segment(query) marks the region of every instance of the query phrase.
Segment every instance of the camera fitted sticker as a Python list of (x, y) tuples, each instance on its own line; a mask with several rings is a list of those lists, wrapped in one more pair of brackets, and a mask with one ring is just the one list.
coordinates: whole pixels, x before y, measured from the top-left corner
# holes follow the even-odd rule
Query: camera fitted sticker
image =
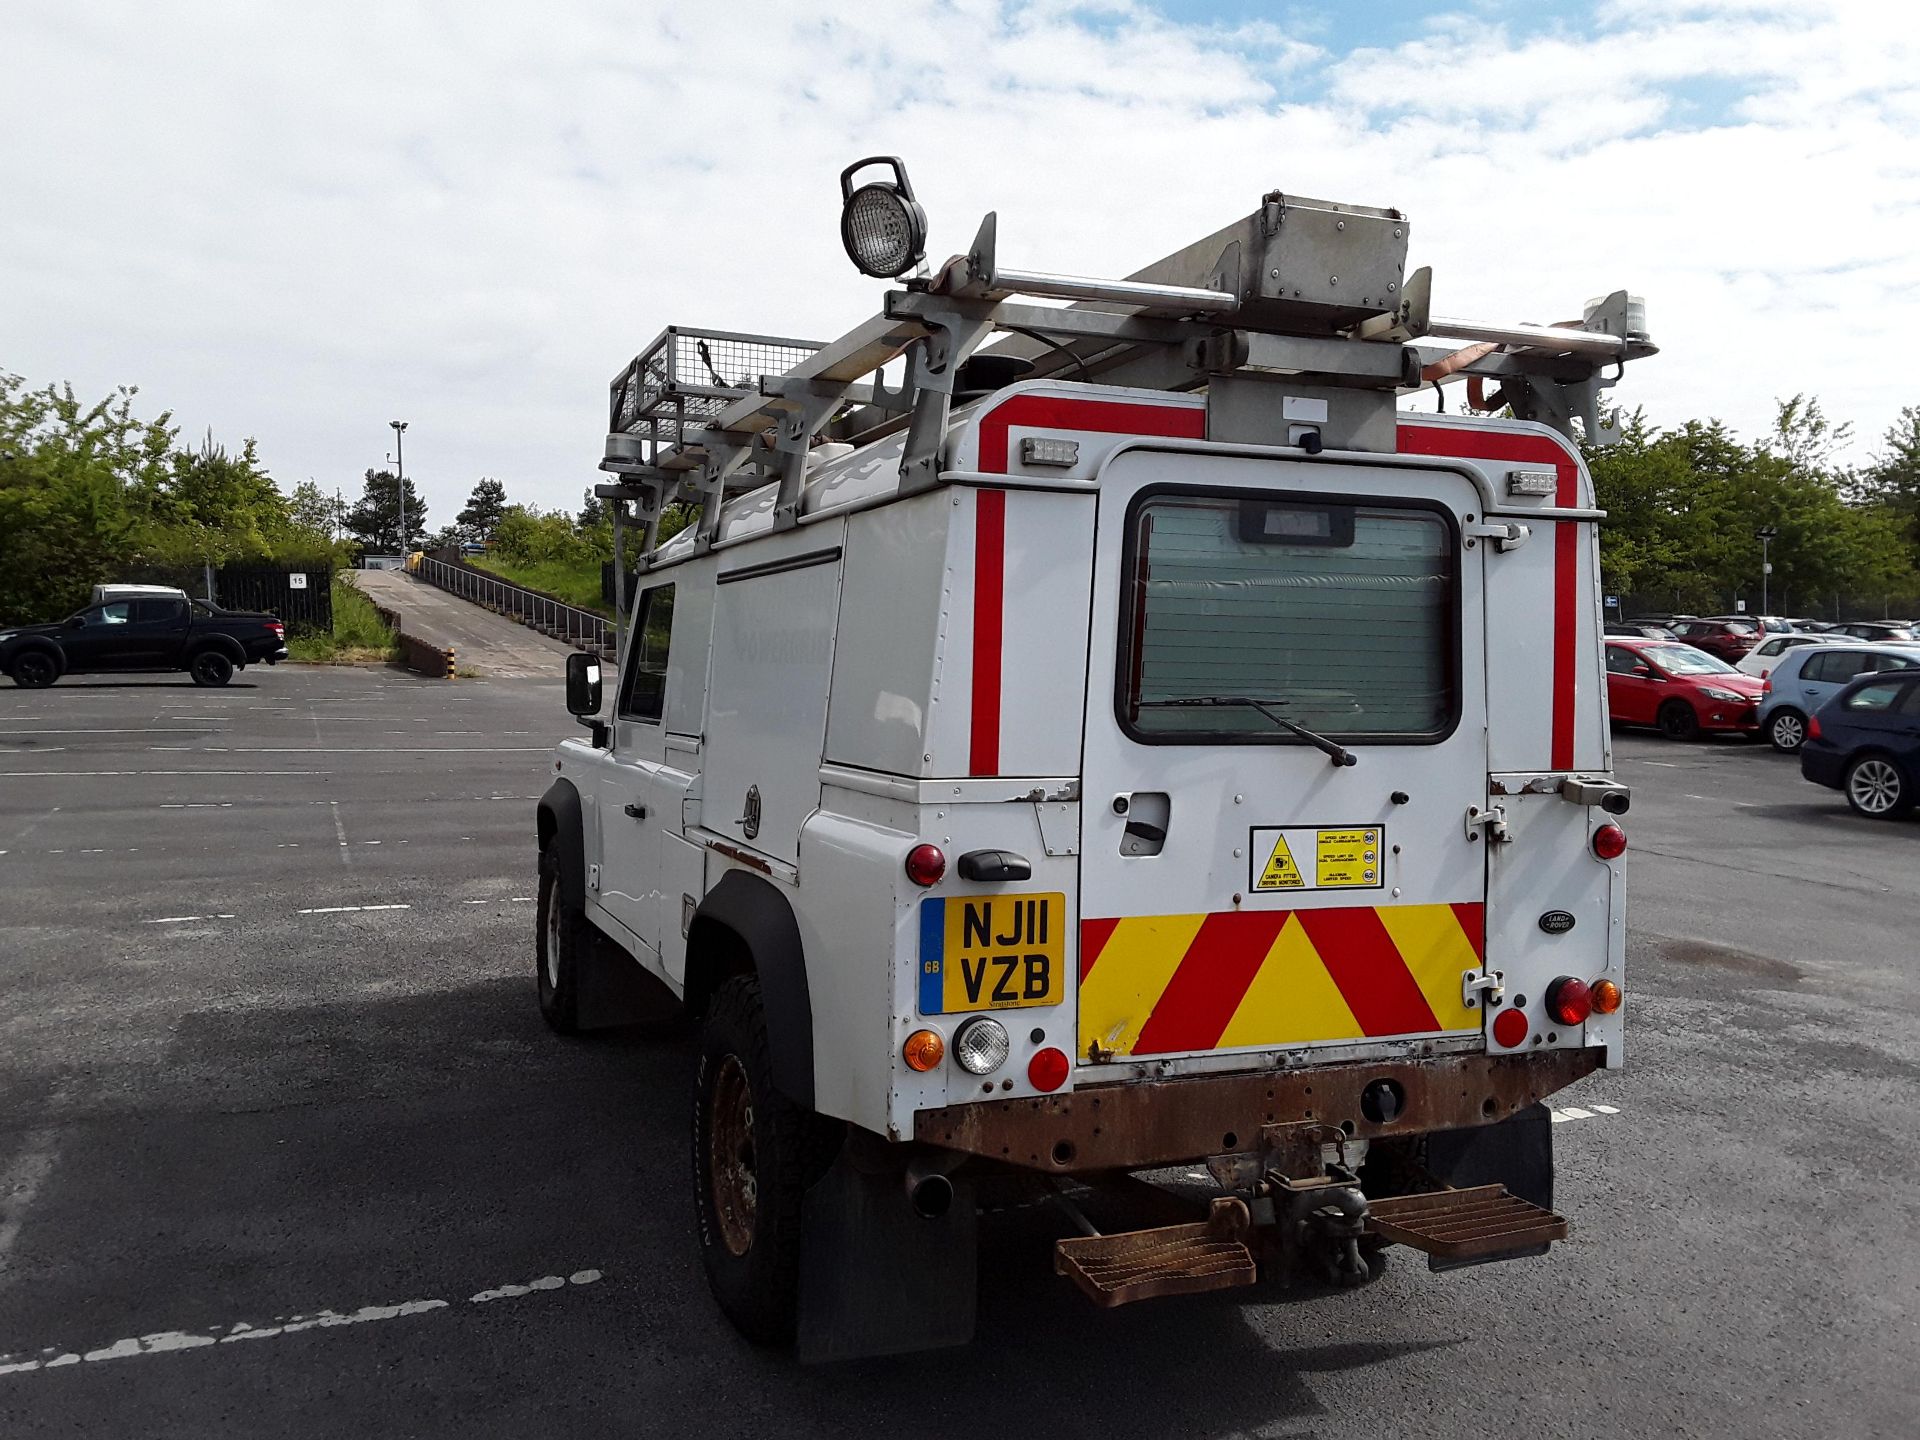
[(1252, 889), (1257, 892), (1381, 888), (1384, 884), (1384, 826), (1349, 826), (1345, 827), (1256, 827), (1251, 830), (1250, 859)]

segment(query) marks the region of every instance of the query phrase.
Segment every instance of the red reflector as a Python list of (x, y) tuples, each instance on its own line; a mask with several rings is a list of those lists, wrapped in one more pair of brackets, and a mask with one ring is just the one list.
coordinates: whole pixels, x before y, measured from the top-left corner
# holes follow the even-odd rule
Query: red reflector
[(1625, 831), (1618, 825), (1610, 823), (1601, 826), (1593, 832), (1591, 843), (1594, 854), (1604, 860), (1612, 860), (1622, 855), (1627, 847), (1627, 837)]
[(943, 853), (938, 847), (931, 844), (922, 844), (913, 848), (906, 857), (905, 868), (908, 878), (921, 887), (930, 887), (938, 883), (944, 875), (946, 861)]
[(1065, 1053), (1056, 1048), (1049, 1047), (1039, 1051), (1031, 1058), (1028, 1069), (1028, 1079), (1035, 1089), (1045, 1092), (1057, 1090), (1068, 1078), (1070, 1063)]
[(1511, 1049), (1521, 1046), (1527, 1039), (1530, 1029), (1526, 1014), (1515, 1008), (1508, 1008), (1497, 1014), (1492, 1027), (1495, 1041), (1504, 1048)]
[(1563, 1025), (1572, 1026), (1584, 1023), (1592, 1010), (1590, 989), (1585, 981), (1572, 977), (1562, 977), (1553, 982), (1548, 991), (1548, 1007), (1553, 1018)]
[(1821, 738), (1821, 731), (1817, 716), (1809, 716), (1803, 738), (1809, 740)]

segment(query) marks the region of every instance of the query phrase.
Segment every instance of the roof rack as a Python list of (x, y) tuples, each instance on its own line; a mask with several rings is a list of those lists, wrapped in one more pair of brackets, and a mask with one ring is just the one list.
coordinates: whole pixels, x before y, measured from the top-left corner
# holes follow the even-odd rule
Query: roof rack
[[(1623, 290), (1588, 304), (1579, 321), (1553, 325), (1481, 323), (1430, 314), (1431, 270), (1405, 271), (1410, 222), (1401, 212), (1272, 193), (1249, 215), (1124, 279), (1104, 279), (1012, 269), (997, 260), (997, 215), (986, 215), (968, 252), (887, 292), (880, 313), (826, 344), (737, 332), (669, 326), (612, 381), (604, 470), (615, 478), (595, 491), (614, 506), (617, 551), (627, 504), (643, 527), (640, 564), (651, 562), (664, 506), (678, 502), (697, 506), (696, 548), (711, 547), (729, 494), (775, 484), (773, 528), (797, 524), (809, 452), (821, 440), (865, 442), (905, 430), (899, 489), (904, 494), (937, 485), (940, 453), (962, 369), (1039, 378), (1067, 374), (1099, 384), (1243, 395), (1254, 403), (1220, 408), (1256, 416), (1273, 380), (1337, 390), (1390, 412), (1399, 394), (1465, 381), (1470, 409), (1513, 411), (1601, 445), (1617, 436), (1598, 403), (1627, 361), (1655, 354), (1640, 301)], [(889, 388), (881, 367), (905, 357), (904, 378)]]

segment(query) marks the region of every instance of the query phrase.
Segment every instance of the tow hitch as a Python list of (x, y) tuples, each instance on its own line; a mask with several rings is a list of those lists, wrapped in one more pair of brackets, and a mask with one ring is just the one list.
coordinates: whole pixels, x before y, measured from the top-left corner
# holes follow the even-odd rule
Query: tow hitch
[(1209, 1158), (1208, 1170), (1226, 1193), (1212, 1199), (1206, 1220), (1103, 1235), (1063, 1196), (1059, 1202), (1085, 1234), (1056, 1242), (1054, 1267), (1099, 1305), (1110, 1307), (1146, 1299), (1247, 1286), (1261, 1279), (1288, 1281), (1306, 1278), (1347, 1288), (1365, 1284), (1380, 1271), (1370, 1260), (1389, 1243), (1422, 1250), (1436, 1269), (1543, 1252), (1551, 1241), (1565, 1238), (1569, 1227), (1561, 1216), (1512, 1194), (1501, 1183), (1454, 1190), (1426, 1177), (1432, 1189), (1369, 1200), (1346, 1156), (1346, 1134), (1337, 1127), (1317, 1124), (1278, 1124), (1262, 1127), (1260, 1150)]

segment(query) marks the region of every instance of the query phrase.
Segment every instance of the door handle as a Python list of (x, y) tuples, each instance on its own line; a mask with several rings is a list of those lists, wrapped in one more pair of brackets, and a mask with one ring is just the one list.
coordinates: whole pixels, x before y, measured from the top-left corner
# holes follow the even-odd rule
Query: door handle
[(628, 803), (623, 808), (624, 814), (636, 820), (644, 820), (647, 816), (647, 806), (635, 803)]

